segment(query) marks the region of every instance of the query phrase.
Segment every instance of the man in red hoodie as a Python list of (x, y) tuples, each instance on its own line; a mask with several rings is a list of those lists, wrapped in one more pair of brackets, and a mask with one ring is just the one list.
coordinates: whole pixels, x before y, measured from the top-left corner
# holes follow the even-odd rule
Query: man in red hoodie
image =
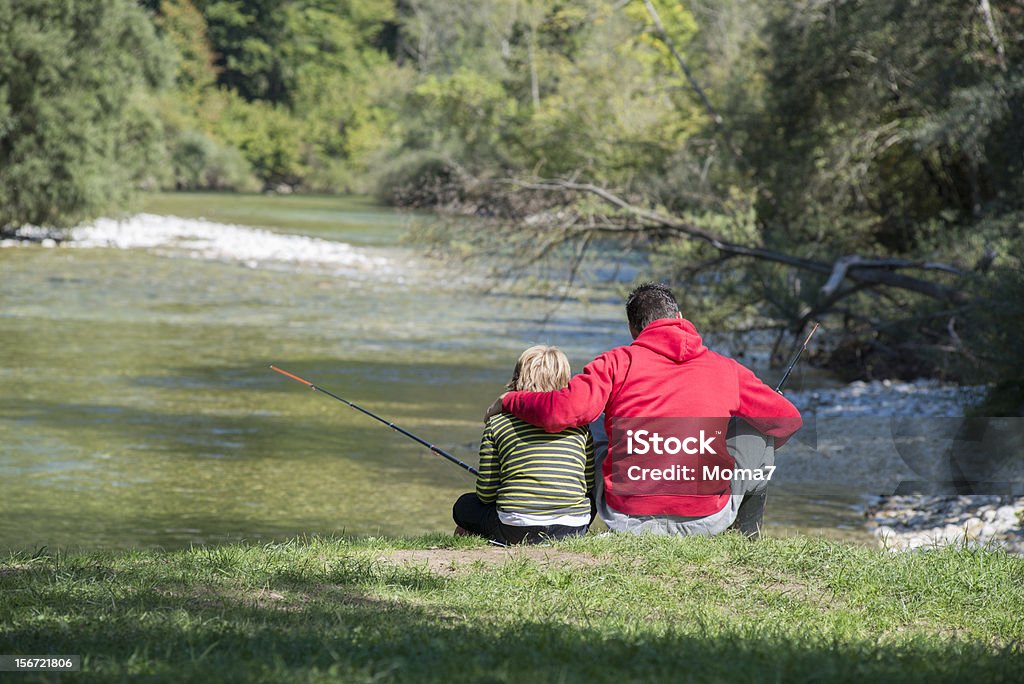
[[(668, 287), (650, 283), (637, 287), (627, 299), (626, 310), (633, 343), (601, 354), (576, 375), (565, 389), (552, 392), (507, 392), (488, 412), (504, 411), (553, 433), (593, 422), (604, 412), (604, 423), (591, 426), (597, 434), (603, 430), (610, 438), (598, 481), (597, 509), (612, 531), (682, 534), (716, 534), (732, 526), (753, 538), (758, 534), (763, 513), (767, 482), (773, 471), (773, 446), (779, 446), (802, 426), (799, 412), (792, 404), (735, 361), (707, 349), (692, 323), (682, 317), (675, 299)], [(739, 482), (741, 472), (760, 481), (753, 485)], [(754, 461), (758, 468), (737, 468), (737, 459), (744, 467)]]

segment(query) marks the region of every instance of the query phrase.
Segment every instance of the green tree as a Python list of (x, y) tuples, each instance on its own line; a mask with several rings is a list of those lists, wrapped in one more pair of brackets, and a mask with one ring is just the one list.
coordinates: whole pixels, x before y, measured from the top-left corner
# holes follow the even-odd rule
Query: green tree
[[(392, 0), (260, 0), (244, 3), (231, 0), (196, 0), (214, 58), (215, 78), (220, 91), (201, 108), (205, 114), (214, 114), (215, 122), (206, 132), (240, 149), (264, 183), (272, 186), (282, 183), (307, 189), (333, 191), (347, 189), (377, 144), (368, 142), (369, 137), (381, 138), (388, 114), (375, 101), (381, 85), (394, 81), (382, 35), (395, 13)], [(201, 68), (201, 62), (187, 57), (198, 51), (187, 41), (176, 41), (186, 62)], [(165, 11), (165, 21), (176, 19)]]
[(912, 253), (931, 232), (978, 217), (986, 206), (1016, 185), (1021, 175), (1021, 43), (1011, 38), (1020, 32), (1020, 9), (1009, 2), (992, 2), (999, 31), (1010, 31), (1005, 40), (989, 34), (978, 4), (944, 0), (872, 0), (798, 5), (778, 2), (765, 27), (765, 104), (749, 132), (748, 153), (764, 190), (758, 212), (766, 227), (790, 239), (815, 239), (826, 225), (837, 249), (878, 249), (895, 253)]
[(208, 38), (205, 18), (190, 0), (158, 0), (154, 16), (156, 26), (168, 45), (175, 48), (176, 67), (173, 87), (162, 92), (158, 99), (158, 115), (163, 126), (167, 154), (166, 175), (159, 179), (163, 187), (182, 190), (254, 190), (260, 187), (250, 163), (237, 146), (224, 140), (216, 128), (224, 106), (225, 94), (218, 90), (214, 54)]
[[(416, 70), (416, 84), (400, 101), (401, 109), (391, 137), (389, 172), (382, 179), (388, 183), (436, 183), (438, 173), (489, 177), (502, 174), (586, 175), (593, 180), (647, 186), (664, 173), (689, 137), (700, 130), (704, 115), (682, 91), (682, 78), (666, 56), (665, 47), (645, 34), (645, 12), (606, 0), (582, 0), (573, 4), (540, 0), (485, 0), (469, 3), (434, 0), (411, 0), (400, 7), (398, 58)], [(679, 40), (688, 40), (696, 28), (691, 14), (679, 5), (664, 9), (671, 33)], [(406, 164), (405, 180), (394, 169)], [(413, 194), (428, 201), (431, 194)]]
[(246, 2), (231, 0), (201, 0), (198, 4), (206, 19), (210, 38), (217, 54), (218, 82), (249, 100), (267, 100), (271, 102), (287, 102), (289, 97), (287, 69), (276, 47), (285, 35), (285, 0), (250, 0)]
[(160, 0), (157, 4), (155, 16), (155, 24), (175, 48), (177, 59), (175, 82), (177, 92), (186, 96), (188, 106), (196, 109), (205, 93), (215, 85), (218, 73), (214, 66), (215, 58), (209, 39), (205, 18), (191, 0)]
[(65, 0), (0, 0), (0, 230), (9, 230), (27, 223), (48, 226), (65, 226), (121, 207), (158, 158), (161, 132), (150, 93), (168, 79), (169, 65), (148, 15), (130, 0), (98, 0), (88, 3)]

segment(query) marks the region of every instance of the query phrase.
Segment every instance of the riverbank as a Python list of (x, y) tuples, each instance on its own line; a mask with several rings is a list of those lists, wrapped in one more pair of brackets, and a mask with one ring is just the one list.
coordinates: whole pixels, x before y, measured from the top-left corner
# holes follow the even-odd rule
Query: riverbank
[(970, 495), (941, 497), (901, 496), (882, 497), (868, 508), (868, 526), (884, 548), (895, 551), (933, 548), (948, 545), (998, 546), (1013, 554), (1024, 555), (1024, 497)]
[[(263, 546), (231, 545), (167, 552), (19, 555), (0, 563), (0, 654), (81, 654), (84, 682), (144, 676), (150, 681), (680, 681), (860, 681), (881, 679), (907, 681), (1015, 681), (1024, 671), (1024, 561), (1002, 553), (948, 548), (933, 554), (892, 554), (801, 536), (753, 543), (731, 534), (712, 539), (599, 536), (538, 547), (502, 550), (477, 540), (439, 536), (411, 539), (310, 539)], [(47, 681), (41, 674), (18, 681)]]
[[(892, 551), (927, 549), (948, 545), (999, 546), (1012, 553), (1024, 556), (1024, 497), (983, 495), (945, 496), (865, 496), (865, 524), (881, 546)], [(843, 387), (796, 392), (787, 395), (807, 415), (812, 415), (816, 421), (843, 420), (858, 421), (843, 445), (830, 444), (825, 449), (844, 451), (857, 458), (875, 458), (877, 454), (859, 454), (857, 450), (878, 451), (878, 444), (868, 444), (864, 434), (885, 431), (892, 447), (893, 423), (884, 419), (897, 418), (903, 427), (907, 419), (920, 418), (924, 428), (931, 424), (937, 432), (948, 431), (953, 439), (956, 425), (954, 419), (962, 417), (967, 407), (979, 401), (984, 393), (984, 387), (962, 387), (924, 379), (911, 382), (889, 381), (855, 382)], [(932, 434), (932, 448), (938, 453), (950, 447)], [(1003, 428), (1012, 432), (1016, 426), (1003, 419)]]

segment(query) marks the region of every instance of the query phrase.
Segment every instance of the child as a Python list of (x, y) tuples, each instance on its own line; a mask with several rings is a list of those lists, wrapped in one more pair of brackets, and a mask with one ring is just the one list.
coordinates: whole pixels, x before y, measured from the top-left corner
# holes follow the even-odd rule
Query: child
[[(453, 517), (459, 528), (455, 532), (480, 535), (502, 544), (534, 543), (585, 534), (593, 518), (591, 504), (594, 482), (594, 462), (592, 437), (587, 427), (573, 427), (554, 435), (506, 413), (501, 413), (488, 419), (482, 437), (480, 449), (480, 471), (475, 492), (462, 495), (453, 506)], [(524, 350), (517, 363), (507, 389), (542, 392), (558, 390), (567, 386), (571, 375), (568, 358), (555, 347), (537, 345)]]

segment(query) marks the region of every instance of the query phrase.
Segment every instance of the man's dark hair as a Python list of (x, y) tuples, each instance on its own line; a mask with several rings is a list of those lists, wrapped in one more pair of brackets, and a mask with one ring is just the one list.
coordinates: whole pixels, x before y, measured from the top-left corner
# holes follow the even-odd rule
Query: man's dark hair
[(626, 307), (627, 318), (630, 326), (636, 333), (640, 333), (654, 320), (666, 318), (674, 318), (679, 312), (677, 301), (668, 287), (662, 284), (644, 283), (633, 290), (627, 298)]

